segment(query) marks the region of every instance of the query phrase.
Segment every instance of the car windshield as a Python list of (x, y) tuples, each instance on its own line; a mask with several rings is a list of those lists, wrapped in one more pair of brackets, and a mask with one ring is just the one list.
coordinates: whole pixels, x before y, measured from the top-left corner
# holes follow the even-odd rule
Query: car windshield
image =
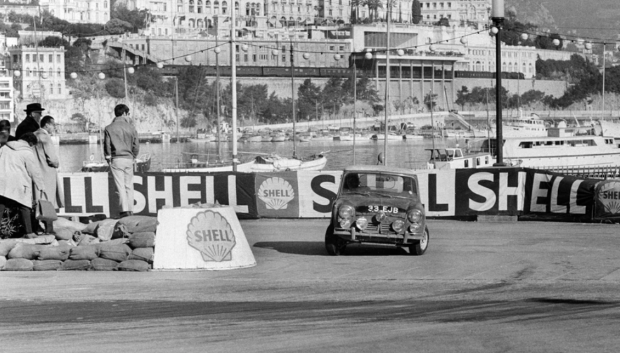
[(401, 196), (405, 197), (417, 193), (415, 181), (412, 177), (408, 177), (397, 175), (381, 173), (363, 172), (350, 172), (345, 175), (342, 190), (343, 194), (354, 194), (379, 193), (388, 196)]

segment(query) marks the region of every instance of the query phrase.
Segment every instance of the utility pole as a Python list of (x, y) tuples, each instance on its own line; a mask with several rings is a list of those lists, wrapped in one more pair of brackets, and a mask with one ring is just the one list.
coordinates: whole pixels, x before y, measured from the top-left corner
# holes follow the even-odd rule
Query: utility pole
[(502, 25), (504, 21), (504, 0), (493, 0), (492, 7), (492, 19), (495, 26), (492, 30), (495, 34), (496, 38), (496, 138), (497, 160), (494, 166), (502, 167), (507, 165), (503, 161), (503, 152), (502, 111), (501, 90), (502, 86), (501, 43), (501, 35)]

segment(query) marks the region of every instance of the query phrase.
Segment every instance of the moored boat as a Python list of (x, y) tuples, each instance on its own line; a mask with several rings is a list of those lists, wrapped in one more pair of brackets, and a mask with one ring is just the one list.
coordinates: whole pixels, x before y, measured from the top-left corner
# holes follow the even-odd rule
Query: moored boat
[[(237, 164), (237, 171), (246, 173), (257, 172), (269, 172), (292, 171), (306, 170), (307, 171), (318, 171), (323, 169), (327, 162), (327, 158), (321, 154), (314, 155), (303, 159), (282, 157), (276, 154), (272, 154), (267, 156), (257, 156), (253, 161)], [(233, 171), (232, 164), (210, 164), (203, 162), (195, 162), (193, 168), (191, 165), (186, 168), (173, 168), (163, 169), (162, 172), (177, 173), (203, 172), (208, 173), (212, 172)]]

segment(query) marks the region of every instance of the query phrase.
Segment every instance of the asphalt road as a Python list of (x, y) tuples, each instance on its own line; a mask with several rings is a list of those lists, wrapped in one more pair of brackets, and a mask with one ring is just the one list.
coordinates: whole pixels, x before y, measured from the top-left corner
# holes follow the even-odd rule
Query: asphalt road
[(255, 268), (226, 271), (162, 272), (137, 273), (115, 272), (0, 272), (0, 352), (46, 351), (51, 352), (476, 352), (620, 352), (620, 243), (618, 225), (525, 222), (509, 224), (444, 221), (430, 221), (431, 247), (424, 256), (414, 257), (394, 248), (349, 247), (347, 256), (329, 258), (324, 251), (323, 236), (327, 220), (255, 220), (241, 222), (258, 264)]

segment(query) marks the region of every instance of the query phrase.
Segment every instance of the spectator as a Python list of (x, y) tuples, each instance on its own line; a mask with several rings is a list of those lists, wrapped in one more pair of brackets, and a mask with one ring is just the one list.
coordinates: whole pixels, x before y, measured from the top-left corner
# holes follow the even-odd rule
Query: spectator
[(8, 141), (15, 141), (15, 140), (14, 136), (10, 135), (10, 131), (11, 125), (9, 121), (7, 120), (0, 120), (0, 147), (4, 146)]
[[(59, 159), (50, 136), (55, 132), (55, 121), (53, 117), (47, 115), (40, 120), (41, 128), (34, 133), (38, 140), (38, 143), (34, 149), (35, 155), (44, 179), (47, 200), (53, 203), (55, 209), (59, 209), (59, 201), (61, 199), (58, 194), (58, 186), (57, 169), (59, 166)], [(46, 222), (46, 233), (51, 234), (53, 231), (52, 222)], [(35, 189), (35, 193), (39, 193), (39, 190)]]
[(133, 171), (134, 160), (137, 156), (139, 152), (139, 142), (138, 135), (136, 130), (129, 120), (129, 108), (123, 104), (119, 104), (114, 108), (115, 118), (112, 123), (105, 128), (104, 135), (104, 152), (105, 158), (110, 165), (110, 171), (114, 179), (117, 192), (119, 196), (119, 209), (121, 217), (132, 215), (134, 202)]
[(4, 218), (4, 211), (6, 207), (16, 208), (19, 209), (21, 218), (25, 229), (27, 238), (33, 238), (37, 235), (33, 232), (32, 217), (33, 195), (35, 203), (39, 200), (41, 195), (33, 192), (33, 181), (39, 191), (45, 191), (45, 185), (38, 164), (31, 148), (38, 143), (37, 137), (32, 133), (25, 133), (21, 138), (16, 141), (8, 142), (4, 147), (0, 148), (0, 171), (3, 175), (0, 179), (0, 213)]
[(15, 133), (15, 138), (18, 139), (24, 134), (28, 132), (35, 133), (40, 127), (39, 123), (41, 119), (43, 109), (39, 103), (33, 103), (27, 105), (27, 109), (25, 111), (27, 116), (17, 127)]

